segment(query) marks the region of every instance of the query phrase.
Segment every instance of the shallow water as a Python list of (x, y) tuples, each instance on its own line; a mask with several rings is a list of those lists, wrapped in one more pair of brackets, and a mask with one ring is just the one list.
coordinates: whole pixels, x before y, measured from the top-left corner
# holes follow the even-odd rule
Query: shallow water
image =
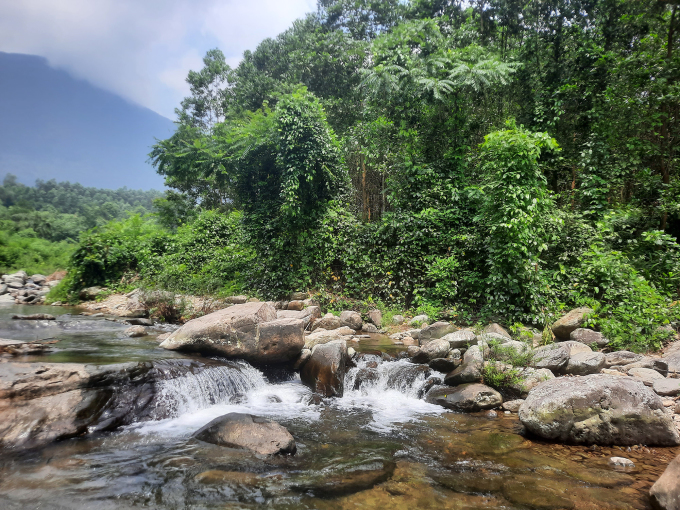
[[(525, 438), (516, 415), (490, 418), (484, 413), (469, 415), (448, 412), (417, 397), (425, 382), (424, 376), (408, 379), (400, 376), (408, 361), (380, 363), (378, 380), (352, 390), (357, 368), (348, 373), (346, 396), (310, 405), (311, 392), (296, 377), (268, 379), (267, 374), (243, 363), (239, 369), (223, 366), (162, 383), (160, 402), (172, 411), (170, 419), (135, 424), (110, 434), (64, 441), (36, 451), (20, 453), (4, 452), (0, 458), (0, 509), (108, 509), (149, 508), (177, 509), (270, 508), (511, 509), (649, 509), (647, 492), (680, 449), (640, 448), (628, 452), (615, 448), (592, 449), (544, 443)], [(232, 411), (268, 416), (286, 426), (296, 439), (298, 450), (295, 456), (265, 458), (243, 451), (213, 446), (191, 438), (192, 433), (212, 419)], [(118, 331), (103, 323), (89, 332), (60, 331), (59, 338), (69, 338), (61, 356), (96, 359), (99, 348), (107, 352), (100, 359), (124, 361), (170, 357), (154, 343), (138, 339), (118, 339)], [(615, 455), (630, 458), (637, 466), (627, 471), (608, 467), (608, 458)], [(115, 344), (121, 347), (117, 356), (109, 352)]]

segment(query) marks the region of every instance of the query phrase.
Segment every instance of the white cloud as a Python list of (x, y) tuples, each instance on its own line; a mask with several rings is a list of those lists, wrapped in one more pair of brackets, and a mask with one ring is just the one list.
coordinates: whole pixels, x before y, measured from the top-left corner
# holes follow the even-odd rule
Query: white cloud
[(52, 65), (64, 68), (78, 76), (170, 117), (188, 89), (183, 80), (190, 69), (198, 69), (202, 65), (201, 58), (207, 50), (217, 46), (225, 53), (230, 64), (236, 64), (244, 50), (255, 48), (262, 39), (275, 36), (291, 25), (292, 21), (315, 9), (315, 0), (153, 0), (0, 0), (0, 51), (33, 54), (46, 57)]

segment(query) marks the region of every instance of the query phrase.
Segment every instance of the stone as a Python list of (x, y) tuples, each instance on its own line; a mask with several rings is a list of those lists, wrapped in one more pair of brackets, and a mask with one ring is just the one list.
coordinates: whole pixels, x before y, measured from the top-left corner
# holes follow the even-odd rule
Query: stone
[(208, 354), (243, 359), (252, 363), (289, 363), (297, 359), (305, 343), (304, 334), (304, 320), (291, 318), (277, 319), (277, 312), (272, 304), (258, 302), (235, 305), (187, 322), (160, 345), (165, 349)]
[(561, 372), (567, 365), (570, 357), (568, 350), (560, 344), (552, 344), (537, 348), (535, 351), (534, 358), (532, 364), (535, 368), (543, 369), (542, 368), (551, 370), (553, 372)]
[(343, 326), (347, 326), (355, 330), (361, 330), (363, 323), (360, 313), (353, 311), (343, 311), (340, 315), (340, 320)]
[(571, 355), (566, 367), (564, 369), (564, 373), (570, 375), (586, 375), (598, 373), (604, 366), (605, 360), (605, 356), (603, 353), (595, 352), (579, 352), (579, 353)]
[[(395, 389), (404, 392), (412, 391), (417, 382), (424, 382), (428, 380), (434, 375), (432, 369), (425, 365), (404, 364), (406, 365), (397, 366), (389, 372), (387, 377), (386, 386), (391, 389)], [(420, 389), (420, 393), (417, 398), (421, 398), (423, 394), (436, 382), (432, 381), (429, 387)]]
[(302, 301), (308, 299), (309, 299), (310, 295), (306, 292), (292, 292), (290, 296), (290, 300), (293, 301), (297, 300)]
[(202, 441), (226, 447), (251, 450), (261, 455), (294, 454), (296, 450), (296, 444), (293, 437), (286, 428), (277, 423), (264, 418), (242, 413), (230, 413), (213, 420), (198, 430), (192, 437)]
[(609, 460), (609, 465), (619, 467), (624, 467), (631, 468), (635, 467), (635, 464), (629, 459), (621, 457), (611, 457)]
[(370, 323), (364, 323), (362, 327), (362, 331), (366, 333), (372, 334), (376, 334), (380, 332), (379, 331), (378, 329), (374, 324)]
[(332, 314), (327, 314), (319, 320), (315, 322), (312, 327), (313, 331), (317, 329), (324, 329), (328, 331), (340, 328), (343, 324), (339, 317), (335, 316)]
[(421, 343), (434, 339), (439, 339), (446, 335), (454, 332), (458, 330), (457, 327), (447, 322), (436, 322), (432, 324), (425, 327), (420, 331), (419, 336)]
[(502, 396), (494, 389), (482, 384), (474, 383), (459, 385), (454, 388), (443, 386), (438, 386), (431, 389), (426, 395), (425, 400), (430, 403), (439, 405), (446, 408), (466, 412), (475, 412), (494, 408), (500, 406), (503, 401)]
[(408, 356), (412, 358), (413, 357), (417, 355), (420, 351), (420, 347), (416, 345), (411, 345), (413, 346), (408, 346), (407, 351)]
[(655, 482), (650, 491), (650, 496), (653, 506), (658, 509), (665, 510), (680, 510), (680, 454), (669, 465), (659, 479)]
[(503, 327), (496, 323), (493, 323), (488, 325), (483, 329), (483, 333), (487, 334), (492, 333), (497, 334), (510, 340), (512, 339), (511, 335)]
[(473, 331), (468, 329), (463, 329), (446, 335), (441, 338), (446, 339), (452, 349), (461, 347), (466, 348), (471, 345), (475, 345), (477, 342), (477, 337)]
[(259, 476), (254, 473), (247, 473), (235, 471), (209, 470), (197, 474), (194, 478), (195, 482), (206, 485), (214, 485), (227, 486), (231, 485), (242, 486), (256, 486), (260, 480)]
[(316, 329), (310, 334), (305, 337), (305, 341), (304, 348), (310, 350), (316, 345), (324, 344), (336, 340), (340, 340), (347, 335), (343, 335), (339, 332), (341, 328), (328, 331), (324, 329)]
[(56, 343), (56, 340), (48, 341), (32, 341), (16, 340), (0, 339), (0, 356), (16, 356), (37, 355), (44, 354), (53, 350), (52, 344)]
[(154, 324), (153, 320), (144, 318), (128, 318), (130, 319), (126, 319), (126, 322), (131, 325), (136, 326), (145, 326), (150, 327), (154, 325)]
[(675, 350), (663, 356), (663, 360), (667, 362), (668, 369), (668, 373), (680, 374), (680, 350)]
[(571, 332), (581, 327), (585, 321), (587, 315), (593, 312), (593, 310), (586, 307), (573, 309), (564, 316), (556, 321), (552, 326), (553, 333), (557, 338), (567, 340), (570, 338)]
[(291, 310), (281, 310), (277, 311), (277, 318), (280, 319), (288, 318), (291, 319), (300, 319), (304, 321), (305, 328), (307, 328), (312, 320), (317, 319), (321, 317), (321, 309), (317, 306), (310, 306), (299, 311)]
[(394, 315), (392, 318), (392, 324), (395, 325), (400, 325), (404, 323), (405, 321), (405, 319), (403, 315)]
[(134, 338), (135, 337), (140, 337), (145, 336), (147, 335), (147, 331), (145, 327), (140, 325), (136, 325), (138, 326), (132, 326), (126, 329), (124, 333), (126, 336)]
[(670, 417), (666, 414), (661, 399), (643, 384), (632, 378), (595, 374), (591, 375), (553, 379), (539, 385), (531, 391), (519, 411), (519, 417), (528, 432), (544, 439), (566, 443), (608, 445), (630, 445), (641, 444), (659, 446), (680, 445), (680, 437)]
[(572, 340), (597, 348), (604, 348), (610, 342), (599, 332), (584, 328), (578, 328), (571, 332), (569, 338)]
[(372, 386), (376, 384), (380, 378), (379, 372), (374, 368), (362, 368), (357, 370), (352, 385), (352, 389), (356, 391), (361, 389), (363, 387), (368, 387)]
[(526, 398), (531, 390), (544, 382), (555, 378), (554, 374), (546, 368), (536, 369), (528, 367), (519, 370), (518, 376), (521, 380), (520, 382), (508, 385), (508, 393), (513, 394), (522, 398)]
[(508, 338), (500, 334), (491, 332), (492, 333), (483, 333), (477, 336), (477, 345), (481, 342), (485, 343), (489, 343), (493, 342), (498, 344), (502, 344), (508, 342)]
[(30, 315), (13, 315), (12, 318), (14, 320), (48, 320), (52, 321), (57, 319), (55, 316), (48, 314), (32, 314)]
[[(471, 346), (469, 349), (467, 349), (463, 356), (463, 362), (466, 364), (474, 363), (480, 366), (484, 360), (484, 355), (481, 348), (479, 344)], [(484, 345), (482, 347), (485, 351), (489, 348)]]
[(665, 380), (664, 376), (663, 376), (656, 371), (651, 369), (645, 368), (639, 368), (635, 367), (637, 368), (632, 368), (627, 371), (628, 375), (640, 380), (647, 386), (652, 386), (656, 380)]
[(633, 363), (640, 361), (645, 357), (642, 355), (638, 354), (628, 351), (618, 351), (614, 352), (605, 354), (605, 368), (609, 368), (613, 366), (627, 365)]
[(342, 397), (344, 390), (344, 377), (347, 369), (348, 359), (346, 342), (343, 340), (334, 340), (327, 343), (317, 345), (313, 347), (311, 356), (302, 369), (300, 375), (302, 382), (314, 391), (324, 397), (331, 397), (333, 396)]
[(503, 409), (510, 412), (517, 413), (524, 401), (523, 399), (517, 399), (515, 400), (507, 401), (502, 404), (502, 409)]
[(418, 315), (413, 318), (409, 321), (409, 325), (414, 326), (421, 325), (424, 323), (428, 322), (429, 319), (427, 315), (421, 314), (423, 315)]
[[(519, 355), (527, 352), (531, 350), (531, 347), (526, 343), (520, 341), (510, 340), (501, 344), (500, 347), (504, 349), (512, 349), (515, 353)], [(508, 352), (510, 351), (505, 351)]]
[(446, 374), (453, 371), (460, 365), (462, 361), (459, 357), (457, 360), (456, 358), (436, 358), (428, 362), (428, 366), (434, 370)]
[(302, 300), (296, 300), (288, 302), (287, 306), (287, 310), (297, 311), (301, 311), (305, 308)]
[(8, 286), (5, 284), (0, 284), (0, 295), (3, 295), (8, 293)]
[(45, 284), (47, 279), (48, 278), (44, 275), (40, 274), (35, 274), (30, 277), (30, 280), (34, 283), (41, 286)]
[(450, 351), (449, 342), (440, 338), (441, 339), (432, 340), (421, 346), (421, 348), (417, 355), (412, 358), (414, 363), (427, 363), (432, 360), (438, 358), (445, 358), (449, 351)]
[(100, 294), (105, 290), (101, 287), (97, 286), (85, 288), (79, 292), (79, 298), (82, 300), (93, 300)]
[(248, 297), (244, 295), (240, 295), (238, 296), (234, 296), (226, 297), (225, 300), (226, 303), (235, 305), (240, 304), (244, 304), (248, 302)]
[(559, 342), (559, 345), (567, 350), (567, 352), (570, 356), (581, 353), (589, 353), (593, 352), (591, 347), (585, 344), (570, 340), (566, 340), (568, 341), (563, 341)]
[(668, 365), (666, 360), (649, 357), (645, 357), (640, 361), (622, 366), (616, 366), (612, 368), (619, 368), (627, 372), (631, 369), (636, 368), (641, 368), (650, 369), (655, 371), (664, 377), (668, 374)]
[(409, 336), (405, 336), (407, 337), (402, 337), (400, 341), (401, 341), (404, 346), (419, 346), (419, 341)]
[(451, 386), (457, 386), (462, 384), (478, 382), (482, 382), (481, 364), (475, 363), (464, 363), (452, 372), (446, 375), (444, 379), (444, 384)]
[(660, 396), (667, 396), (671, 397), (680, 396), (680, 379), (664, 378), (653, 380), (652, 386), (653, 390)]
[(311, 349), (304, 348), (301, 352), (299, 357), (295, 362), (293, 368), (296, 370), (298, 370), (308, 361), (312, 354)]
[(379, 329), (382, 325), (382, 312), (377, 309), (373, 309), (368, 311), (367, 315), (369, 322), (376, 326)]

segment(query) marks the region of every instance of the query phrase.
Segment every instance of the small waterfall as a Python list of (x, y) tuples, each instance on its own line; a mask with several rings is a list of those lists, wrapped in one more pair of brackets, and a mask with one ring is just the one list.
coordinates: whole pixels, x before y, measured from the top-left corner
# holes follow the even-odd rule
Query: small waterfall
[(267, 383), (262, 373), (247, 363), (242, 361), (237, 362), (225, 361), (218, 364), (187, 364), (168, 360), (164, 365), (156, 367), (160, 380), (157, 384), (156, 395), (156, 404), (158, 417), (176, 417), (183, 414), (208, 408), (217, 404), (225, 404), (256, 389), (264, 388)]
[(409, 398), (420, 399), (433, 385), (442, 383), (442, 375), (438, 372), (431, 370), (427, 366), (414, 364), (406, 360), (385, 362), (378, 355), (364, 355), (356, 362), (357, 366), (350, 369), (345, 378), (345, 394), (366, 396), (375, 395), (389, 391), (395, 391)]

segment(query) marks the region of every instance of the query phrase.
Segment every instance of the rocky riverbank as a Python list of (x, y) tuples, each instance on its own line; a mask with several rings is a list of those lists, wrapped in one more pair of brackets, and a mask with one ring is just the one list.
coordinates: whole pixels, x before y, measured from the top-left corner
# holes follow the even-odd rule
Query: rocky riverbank
[(24, 271), (20, 271), (12, 274), (3, 275), (0, 285), (0, 305), (5, 304), (41, 304), (45, 302), (45, 297), (53, 287), (59, 284), (61, 277), (57, 274), (48, 276), (37, 274), (30, 276)]

